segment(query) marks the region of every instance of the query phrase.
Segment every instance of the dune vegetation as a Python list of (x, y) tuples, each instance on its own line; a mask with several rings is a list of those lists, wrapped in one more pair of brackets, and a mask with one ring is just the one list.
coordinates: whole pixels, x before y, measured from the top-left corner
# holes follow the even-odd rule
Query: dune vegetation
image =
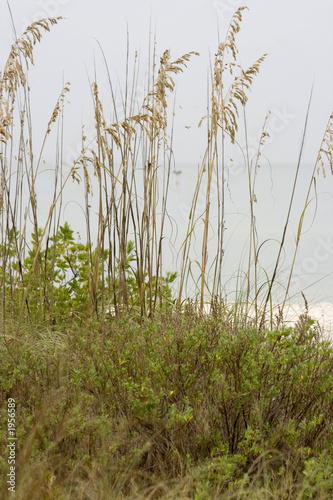
[[(137, 60), (122, 95), (122, 110), (117, 106), (114, 87), (105, 61), (113, 110), (106, 109), (97, 80), (91, 83), (95, 132), (93, 141), (82, 135), (82, 150), (69, 168), (64, 162), (64, 110), (71, 83), (65, 84), (56, 103), (38, 152), (32, 137), (33, 110), (30, 104), (29, 69), (34, 63), (34, 47), (62, 18), (46, 19), (33, 23), (13, 45), (0, 79), (0, 225), (0, 312), (1, 318), (0, 357), (0, 478), (1, 498), (11, 498), (8, 479), (11, 469), (17, 499), (231, 499), (329, 499), (333, 497), (333, 346), (309, 315), (305, 298), (306, 311), (292, 328), (284, 323), (283, 316), (301, 238), (305, 214), (315, 190), (316, 176), (333, 172), (332, 144), (333, 114), (328, 116), (299, 220), (295, 249), (282, 303), (276, 313), (272, 307), (272, 295), (278, 274), (301, 164), (301, 148), (287, 214), (271, 275), (261, 269), (256, 217), (256, 182), (263, 146), (268, 136), (266, 118), (254, 158), (244, 149), (244, 174), (248, 180), (249, 240), (245, 284), (238, 302), (226, 304), (224, 292), (225, 208), (227, 168), (226, 144), (238, 145), (239, 124), (246, 119), (246, 103), (265, 56), (260, 57), (247, 69), (240, 67), (236, 42), (245, 7), (236, 11), (223, 42), (218, 45), (212, 68), (207, 111), (199, 125), (207, 127), (207, 140), (189, 212), (187, 231), (180, 249), (180, 268), (165, 272), (168, 232), (168, 199), (173, 161), (173, 110), (169, 103), (179, 76), (198, 54), (191, 52), (174, 59), (167, 49), (157, 62), (156, 48), (151, 50), (145, 99), (136, 102)], [(77, 239), (71, 220), (63, 221), (63, 199), (73, 183), (83, 190), (82, 225), (87, 230)], [(53, 189), (48, 193), (49, 207), (41, 211), (39, 174), (46, 169), (42, 155), (51, 142), (54, 148)], [(209, 236), (213, 226), (218, 241), (214, 255), (209, 255)], [(15, 437), (14, 468), (10, 469), (9, 436)], [(192, 257), (193, 239), (201, 243), (201, 261)], [(200, 194), (207, 201), (204, 211), (197, 209)]]

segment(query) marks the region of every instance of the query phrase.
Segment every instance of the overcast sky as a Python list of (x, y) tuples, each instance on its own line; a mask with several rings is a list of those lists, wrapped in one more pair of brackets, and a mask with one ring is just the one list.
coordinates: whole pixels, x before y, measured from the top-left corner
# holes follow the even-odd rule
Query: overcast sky
[[(9, 0), (18, 34), (22, 33), (27, 25), (41, 17), (62, 16), (68, 18), (43, 37), (42, 43), (35, 51), (36, 68), (31, 80), (32, 88), (41, 103), (40, 121), (42, 127), (52, 109), (64, 79), (72, 82), (71, 103), (67, 113), (76, 117), (79, 121), (91, 118), (87, 112), (89, 97), (88, 76), (94, 78), (93, 62), (96, 58), (100, 82), (105, 82), (105, 73), (96, 39), (100, 42), (105, 52), (113, 80), (123, 79), (125, 68), (127, 25), (130, 38), (131, 55), (138, 49), (142, 66), (146, 64), (150, 21), (156, 35), (158, 55), (168, 48), (175, 58), (190, 51), (200, 51), (200, 58), (193, 58), (184, 74), (177, 76), (177, 104), (183, 107), (177, 109), (175, 152), (178, 163), (198, 162), (204, 150), (196, 128), (201, 117), (205, 114), (207, 73), (210, 59), (216, 51), (219, 31), (222, 38), (235, 9), (241, 5), (248, 6), (238, 38), (239, 55), (243, 67), (248, 66), (264, 53), (270, 53), (254, 85), (248, 106), (249, 134), (254, 139), (260, 131), (267, 109), (276, 113), (274, 139), (266, 149), (272, 162), (291, 163), (297, 157), (307, 104), (313, 80), (314, 88), (305, 160), (312, 163), (333, 104), (333, 67), (332, 63), (333, 43), (333, 4), (332, 0), (216, 0), (93, 0)], [(1, 38), (0, 59), (2, 67), (14, 37), (6, 0), (0, 0), (0, 34)], [(68, 138), (76, 144), (75, 127), (70, 127)]]
[[(248, 6), (237, 41), (241, 65), (245, 68), (265, 53), (269, 54), (254, 82), (247, 109), (250, 145), (258, 139), (267, 110), (272, 112), (270, 143), (264, 151), (271, 161), (274, 177), (274, 195), (278, 201), (270, 207), (277, 216), (281, 211), (280, 221), (286, 216), (281, 199), (289, 197), (288, 181), (292, 182), (294, 170), (286, 171), (287, 165), (295, 167), (297, 160), (309, 97), (313, 81), (314, 87), (303, 162), (311, 172), (328, 119), (333, 107), (333, 0), (327, 0), (169, 0), (28, 0), (9, 0), (18, 36), (32, 22), (43, 17), (62, 16), (68, 18), (52, 28), (35, 50), (35, 67), (31, 73), (30, 82), (35, 120), (34, 134), (38, 141), (38, 130), (43, 134), (64, 80), (72, 83), (66, 111), (65, 133), (66, 137), (65, 161), (70, 160), (80, 148), (81, 123), (86, 123), (86, 130), (93, 130), (89, 81), (94, 79), (94, 63), (102, 93), (107, 94), (106, 74), (97, 40), (103, 47), (114, 84), (124, 81), (126, 57), (127, 29), (130, 41), (130, 61), (137, 50), (139, 54), (143, 77), (139, 82), (139, 92), (144, 93), (144, 69), (147, 61), (150, 23), (156, 36), (158, 56), (170, 48), (173, 59), (191, 51), (198, 51), (201, 56), (192, 58), (183, 74), (177, 75), (177, 100), (174, 149), (177, 168), (183, 170), (182, 181), (175, 187), (174, 196), (176, 211), (181, 202), (188, 207), (192, 191), (185, 179), (191, 165), (197, 166), (205, 150), (205, 132), (197, 129), (197, 124), (206, 112), (207, 76), (210, 63), (217, 49), (219, 35), (223, 38), (233, 13), (241, 5)], [(310, 259), (320, 238), (327, 238), (327, 228), (331, 228), (332, 194), (325, 194), (325, 203), (319, 208), (315, 234), (305, 247), (303, 263)], [(0, 69), (5, 64), (14, 36), (6, 0), (0, 0)], [(278, 216), (273, 227), (265, 207), (260, 213), (267, 231), (262, 236), (281, 238), (281, 229)], [(268, 169), (262, 176), (262, 193), (266, 194), (271, 181)], [(328, 265), (331, 260), (320, 263), (322, 274), (333, 271)], [(318, 185), (318, 189), (328, 192), (328, 185)], [(328, 298), (332, 281), (324, 292)], [(182, 221), (178, 219), (179, 229), (182, 230)], [(263, 197), (258, 196), (258, 208)], [(305, 186), (309, 178), (304, 174)]]

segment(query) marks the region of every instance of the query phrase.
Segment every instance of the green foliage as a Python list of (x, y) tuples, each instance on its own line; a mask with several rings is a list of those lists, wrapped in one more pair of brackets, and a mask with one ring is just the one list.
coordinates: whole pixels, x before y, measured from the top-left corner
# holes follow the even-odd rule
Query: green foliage
[[(52, 324), (76, 321), (80, 322), (95, 313), (99, 315), (111, 310), (115, 303), (114, 312), (122, 312), (119, 295), (120, 271), (119, 259), (113, 276), (105, 271), (109, 256), (109, 250), (92, 249), (92, 245), (75, 242), (74, 233), (67, 222), (39, 249), (43, 229), (39, 229), (38, 234), (32, 233), (27, 257), (22, 261), (17, 258), (17, 245), (18, 233), (8, 232), (8, 244), (0, 248), (3, 259), (3, 265), (1, 271), (6, 296), (7, 312), (13, 316), (20, 314), (25, 291), (28, 290), (24, 308), (26, 316), (31, 321), (40, 323), (46, 319)], [(140, 314), (140, 295), (138, 287), (138, 277), (135, 265), (136, 258), (134, 242), (129, 241), (126, 250), (126, 288), (129, 299), (127, 309)], [(145, 299), (147, 303), (151, 297), (155, 300), (156, 294), (160, 305), (173, 303), (171, 286), (178, 274), (168, 272), (165, 277), (145, 282)]]
[[(302, 316), (295, 327), (259, 333), (255, 328), (237, 328), (222, 305), (214, 315), (201, 316), (190, 309), (183, 313), (168, 310), (140, 324), (130, 316), (87, 328), (50, 328), (21, 330), (16, 345), (8, 339), (2, 347), (2, 363), (0, 369), (1, 419), (5, 418), (5, 397), (14, 397), (20, 405), (17, 426), (20, 471), (18, 490), (24, 493), (38, 491), (41, 495), (34, 498), (78, 496), (80, 488), (92, 488), (92, 497), (103, 490), (114, 498), (146, 498), (157, 484), (164, 485), (158, 498), (228, 498), (267, 498), (268, 493), (274, 498), (332, 498), (333, 439), (331, 424), (333, 413), (333, 348), (330, 342), (323, 340), (309, 318)], [(0, 477), (5, 478), (6, 462), (0, 463)], [(1, 443), (5, 443), (5, 432), (0, 432)], [(163, 497), (162, 491), (175, 492)], [(73, 245), (69, 237), (66, 244)]]

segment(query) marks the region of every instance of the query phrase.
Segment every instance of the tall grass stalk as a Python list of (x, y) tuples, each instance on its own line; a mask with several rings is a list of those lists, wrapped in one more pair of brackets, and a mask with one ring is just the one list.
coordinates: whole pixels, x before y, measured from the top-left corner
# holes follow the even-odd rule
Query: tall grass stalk
[[(208, 119), (208, 142), (199, 174), (190, 212), (190, 216), (187, 234), (184, 246), (180, 290), (178, 303), (181, 303), (183, 287), (189, 260), (192, 236), (196, 223), (195, 215), (198, 197), (201, 187), (204, 173), (207, 172), (206, 198), (202, 245), (200, 299), (200, 310), (203, 311), (207, 293), (212, 297), (222, 295), (222, 280), (221, 276), (223, 264), (224, 245), (225, 211), (226, 137), (230, 140), (231, 144), (235, 143), (238, 129), (239, 107), (245, 107), (248, 97), (246, 93), (250, 90), (254, 78), (258, 73), (265, 56), (260, 58), (246, 70), (242, 69), (238, 62), (237, 55), (236, 36), (240, 29), (240, 25), (245, 7), (240, 7), (234, 15), (227, 31), (225, 41), (220, 43), (214, 62), (214, 70), (212, 76), (210, 106), (208, 115), (201, 120), (199, 127), (204, 119)], [(217, 230), (218, 238), (212, 289), (207, 291), (208, 236), (210, 222), (211, 194), (214, 169), (216, 173), (216, 181), (218, 196), (218, 226)], [(235, 71), (239, 72), (235, 77)], [(250, 167), (248, 160), (248, 172)], [(249, 204), (253, 205), (253, 199)], [(231, 83), (227, 84), (231, 78)]]
[[(136, 53), (131, 74), (130, 46), (128, 34), (124, 92), (117, 96), (105, 55), (101, 46), (111, 97), (111, 105), (101, 96), (96, 69), (91, 88), (94, 117), (95, 137), (88, 141), (83, 130), (81, 152), (66, 173), (63, 163), (64, 133), (64, 101), (70, 85), (64, 84), (46, 128), (40, 149), (36, 154), (34, 147), (28, 79), (29, 64), (33, 63), (33, 47), (41, 39), (42, 33), (59, 22), (59, 18), (39, 21), (28, 28), (13, 46), (1, 78), (0, 135), (2, 145), (1, 156), (1, 263), (2, 319), (4, 323), (19, 317), (19, 326), (24, 321), (55, 321), (56, 301), (61, 284), (53, 282), (57, 275), (67, 291), (69, 301), (82, 294), (86, 301), (79, 312), (71, 305), (69, 314), (85, 322), (92, 318), (102, 319), (112, 310), (116, 318), (130, 313), (139, 318), (152, 315), (164, 304), (171, 303), (170, 286), (177, 275), (165, 275), (163, 251), (167, 225), (172, 155), (173, 118), (167, 99), (175, 90), (174, 76), (183, 71), (192, 56), (198, 53), (190, 52), (172, 62), (170, 51), (165, 51), (157, 65), (156, 43), (151, 38), (148, 66), (145, 82), (146, 96), (141, 103), (137, 98), (137, 87), (140, 76), (139, 57)], [(198, 173), (190, 210), (187, 230), (181, 249), (182, 257), (177, 298), (178, 308), (187, 297), (186, 284), (193, 279), (201, 313), (207, 301), (222, 299), (226, 289), (223, 279), (225, 245), (227, 158), (228, 148), (238, 144), (239, 127), (243, 126), (245, 135), (244, 162), (248, 185), (250, 220), (245, 302), (248, 309), (254, 305), (256, 323), (265, 321), (265, 313), (276, 278), (291, 212), (302, 154), (301, 150), (282, 239), (272, 276), (267, 275), (261, 284), (259, 255), (262, 245), (258, 239), (255, 213), (256, 183), (269, 114), (265, 119), (256, 155), (251, 159), (249, 154), (246, 106), (254, 79), (258, 74), (265, 55), (244, 71), (239, 63), (236, 39), (246, 7), (241, 7), (235, 13), (228, 28), (224, 42), (219, 44), (212, 68), (208, 93), (207, 114), (199, 123), (207, 122), (207, 143)], [(60, 224), (63, 197), (70, 178), (84, 186), (85, 239), (87, 247), (75, 246), (72, 235)], [(58, 125), (52, 202), (44, 222), (40, 220), (38, 202), (38, 180), (43, 168), (43, 157), (47, 143), (51, 138), (56, 121)], [(287, 299), (305, 214), (317, 170), (326, 158), (332, 164), (331, 140), (333, 123), (331, 116), (314, 168), (299, 225), (295, 251), (283, 305)], [(201, 258), (193, 260), (193, 236), (201, 238)], [(210, 258), (209, 239), (213, 229), (217, 235), (215, 257)], [(204, 193), (205, 209), (199, 214), (198, 199)], [(80, 253), (81, 269), (74, 255), (77, 249)], [(34, 241), (32, 250), (30, 243), (31, 230)], [(265, 292), (263, 311), (260, 300)], [(212, 200), (213, 187), (218, 199)]]
[[(282, 307), (284, 307), (287, 300), (291, 281), (301, 238), (303, 225), (306, 212), (311, 202), (317, 199), (316, 186), (316, 175), (321, 171), (323, 176), (326, 177), (325, 163), (327, 162), (331, 172), (333, 175), (333, 115), (331, 112), (318, 153), (316, 161), (312, 172), (304, 205), (299, 221), (294, 253), (287, 285)], [(311, 199), (313, 189), (315, 191)]]

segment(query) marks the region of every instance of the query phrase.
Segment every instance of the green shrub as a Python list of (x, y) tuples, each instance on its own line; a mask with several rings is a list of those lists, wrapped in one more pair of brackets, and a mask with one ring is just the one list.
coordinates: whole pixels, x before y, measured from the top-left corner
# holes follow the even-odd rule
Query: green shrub
[[(156, 487), (156, 498), (162, 498), (166, 491), (175, 498), (245, 498), (251, 492), (261, 499), (268, 490), (273, 496), (283, 491), (287, 498), (330, 498), (332, 494), (332, 428), (333, 347), (323, 339), (308, 317), (301, 317), (296, 327), (259, 333), (256, 328), (238, 329), (222, 306), (219, 314), (202, 316), (191, 310), (184, 313), (167, 310), (140, 325), (130, 317), (82, 329), (70, 328), (51, 343), (55, 328), (26, 335), (22, 330), (15, 348), (13, 342), (1, 351), (3, 360), (0, 370), (3, 420), (6, 397), (14, 397), (18, 403), (18, 491), (40, 491), (40, 499), (60, 493), (60, 497), (76, 497), (87, 488), (97, 497), (102, 490), (116, 498), (121, 495), (143, 498)], [(1, 477), (5, 477), (6, 463), (0, 462)], [(1, 433), (2, 444), (6, 436)]]

